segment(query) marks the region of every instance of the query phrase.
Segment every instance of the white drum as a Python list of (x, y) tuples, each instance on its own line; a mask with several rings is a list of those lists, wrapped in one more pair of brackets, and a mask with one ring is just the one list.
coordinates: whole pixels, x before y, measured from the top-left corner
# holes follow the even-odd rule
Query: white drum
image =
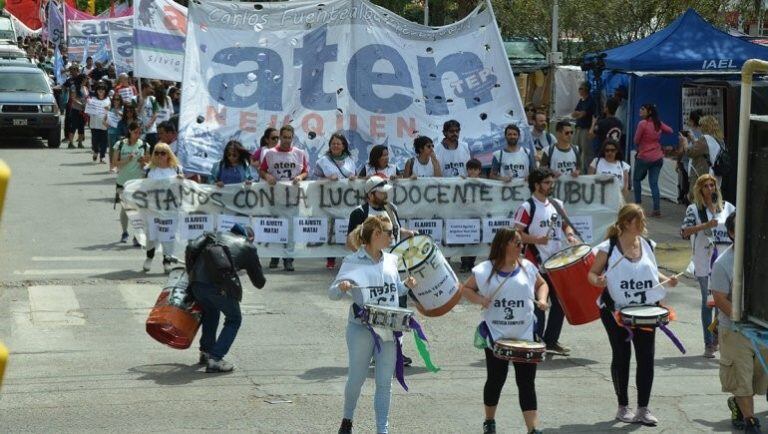
[(374, 327), (382, 328), (393, 331), (404, 332), (408, 332), (411, 330), (410, 325), (410, 320), (413, 316), (413, 311), (397, 307), (383, 306), (367, 304), (363, 306), (367, 314), (367, 323)]
[(420, 305), (417, 305), (418, 311), (427, 316), (440, 316), (451, 310), (461, 298), (458, 278), (438, 247), (429, 236), (418, 235), (401, 241), (391, 249), (391, 253), (398, 255), (398, 271), (403, 272), (407, 271), (416, 278), (417, 284), (413, 292)]

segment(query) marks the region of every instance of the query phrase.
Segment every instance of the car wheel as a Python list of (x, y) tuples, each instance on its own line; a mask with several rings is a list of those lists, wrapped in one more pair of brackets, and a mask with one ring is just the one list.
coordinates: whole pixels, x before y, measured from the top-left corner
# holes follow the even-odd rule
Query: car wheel
[(47, 137), (47, 144), (49, 148), (59, 148), (61, 144), (61, 128), (56, 128), (49, 131)]

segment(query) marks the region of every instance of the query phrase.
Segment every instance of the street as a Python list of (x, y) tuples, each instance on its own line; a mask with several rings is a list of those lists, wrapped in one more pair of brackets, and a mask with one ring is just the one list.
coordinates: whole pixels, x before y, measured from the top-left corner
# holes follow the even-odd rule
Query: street
[[(340, 423), (347, 360), (344, 336), (348, 303), (329, 301), (326, 290), (335, 273), (324, 269), (324, 259), (296, 260), (296, 273), (266, 270), (267, 286), (259, 291), (244, 280), (243, 323), (228, 359), (237, 366), (230, 374), (206, 374), (197, 364), (197, 344), (185, 352), (168, 348), (149, 338), (143, 324), (165, 280), (158, 257), (150, 273), (142, 273), (143, 250), (121, 243), (117, 210), (113, 210), (114, 178), (105, 165), (91, 163), (90, 149), (47, 149), (38, 140), (17, 139), (0, 142), (0, 156), (14, 171), (0, 230), (0, 339), (11, 353), (0, 397), (0, 432), (68, 433), (105, 432), (336, 432)], [(657, 334), (655, 381), (650, 406), (661, 422), (656, 428), (615, 422), (616, 404), (609, 370), (611, 350), (600, 321), (583, 326), (565, 325), (561, 341), (572, 348), (572, 356), (552, 358), (539, 365), (536, 385), (543, 432), (731, 432), (726, 397), (720, 390), (717, 359), (704, 359), (699, 310), (699, 289), (692, 279), (684, 278), (681, 285), (669, 291), (668, 303), (677, 310), (678, 320), (670, 325), (689, 351), (683, 356), (661, 332)], [(471, 344), (480, 309), (463, 302), (442, 318), (419, 318), (430, 341), (433, 360), (442, 370), (430, 374), (418, 358), (411, 336), (405, 339), (405, 354), (414, 358), (414, 366), (406, 369), (407, 393), (394, 381), (389, 431), (393, 433), (481, 433), (483, 419), (482, 392), (485, 376), (484, 355)], [(662, 220), (650, 219), (650, 236), (660, 241), (659, 261), (671, 268), (687, 265), (689, 252), (677, 235), (684, 208), (664, 202)], [(496, 418), (499, 433), (525, 432), (515, 384), (510, 372)], [(356, 432), (373, 432), (373, 369), (361, 395), (354, 421)], [(766, 399), (758, 398), (756, 405), (760, 419), (766, 417)], [(630, 406), (635, 407), (636, 388), (630, 379)]]

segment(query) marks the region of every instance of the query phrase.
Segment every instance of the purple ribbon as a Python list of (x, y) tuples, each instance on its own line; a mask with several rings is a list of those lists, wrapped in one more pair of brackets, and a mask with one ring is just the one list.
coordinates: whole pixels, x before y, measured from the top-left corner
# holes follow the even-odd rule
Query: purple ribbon
[(710, 268), (712, 268), (714, 263), (716, 260), (718, 256), (718, 251), (717, 246), (718, 245), (713, 243), (713, 251), (710, 260)]
[(481, 337), (485, 339), (493, 345), (494, 345), (493, 339), (492, 339), (489, 328), (486, 322), (484, 321), (483, 321), (479, 324), (478, 329), (479, 333)]
[(625, 323), (623, 323), (622, 327), (627, 331), (628, 335), (627, 339), (625, 339), (625, 342), (630, 342), (633, 338), (634, 334), (631, 327)]
[(667, 326), (666, 324), (662, 323), (658, 326), (670, 339), (677, 348), (685, 355), (686, 351), (682, 343)]
[(409, 327), (413, 330), (415, 330), (420, 339), (424, 341), (428, 341), (428, 340), (424, 333), (420, 325), (417, 320), (413, 317), (410, 317), (409, 322)]
[(406, 391), (408, 391), (408, 387), (405, 382), (404, 375), (404, 360), (403, 356), (401, 338), (402, 340), (402, 332), (394, 331), (394, 336), (396, 348), (396, 354), (395, 375), (398, 382), (403, 388)]
[(368, 311), (362, 308), (355, 303), (353, 305), (354, 317), (360, 320), (366, 327), (371, 334), (373, 339), (376, 352), (381, 352), (381, 343), (382, 339), (371, 326), (368, 322)]

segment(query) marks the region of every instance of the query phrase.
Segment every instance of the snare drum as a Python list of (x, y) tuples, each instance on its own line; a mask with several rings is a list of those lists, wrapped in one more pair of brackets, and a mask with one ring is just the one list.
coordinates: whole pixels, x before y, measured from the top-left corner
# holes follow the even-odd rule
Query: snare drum
[(417, 307), (421, 313), (427, 316), (440, 316), (451, 310), (461, 298), (458, 278), (438, 247), (428, 235), (416, 235), (400, 242), (391, 249), (391, 253), (398, 255), (398, 271), (402, 273), (407, 271), (415, 277), (417, 281), (416, 287), (412, 291), (419, 303)]
[(668, 324), (669, 322), (670, 311), (666, 308), (659, 306), (651, 305), (647, 306), (642, 305), (638, 306), (627, 306), (619, 310), (619, 316), (622, 323), (628, 326), (646, 326), (655, 327), (664, 324)]
[(411, 330), (410, 325), (410, 321), (413, 316), (413, 311), (397, 307), (383, 306), (369, 304), (365, 304), (364, 309), (367, 314), (367, 323), (372, 326), (399, 332), (408, 332)]
[(544, 262), (543, 267), (552, 283), (558, 299), (563, 309), (566, 318), (570, 324), (575, 325), (585, 324), (600, 318), (600, 313), (595, 301), (602, 293), (602, 289), (591, 284), (588, 280), (588, 273), (595, 259), (595, 255), (589, 245), (583, 244), (582, 245), (572, 246), (558, 252)]
[(545, 344), (537, 342), (523, 340), (505, 339), (495, 341), (493, 350), (494, 356), (500, 359), (516, 362), (529, 363), (539, 363), (543, 361), (546, 348)]

